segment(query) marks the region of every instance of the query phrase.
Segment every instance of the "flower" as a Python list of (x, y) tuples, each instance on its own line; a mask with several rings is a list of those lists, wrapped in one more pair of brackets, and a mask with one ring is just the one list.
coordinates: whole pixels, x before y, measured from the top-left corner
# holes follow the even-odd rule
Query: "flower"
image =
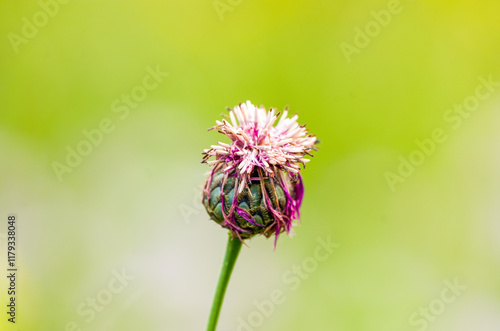
[(280, 118), (273, 108), (268, 111), (263, 107), (258, 108), (248, 101), (229, 110), (228, 120), (216, 121), (217, 125), (208, 130), (214, 129), (230, 138), (231, 143), (220, 142), (203, 151), (203, 162), (213, 166), (203, 190), (202, 202), (211, 218), (223, 227), (228, 229), (241, 240), (249, 238), (256, 234), (275, 235), (275, 245), (279, 234), (286, 231), (289, 235), (292, 231), (292, 222), (299, 217), (299, 211), (304, 191), (299, 164), (304, 165), (311, 160), (303, 158), (315, 149), (316, 137), (308, 134), (305, 126), (297, 123), (298, 115), (287, 118), (288, 112), (286, 108)]

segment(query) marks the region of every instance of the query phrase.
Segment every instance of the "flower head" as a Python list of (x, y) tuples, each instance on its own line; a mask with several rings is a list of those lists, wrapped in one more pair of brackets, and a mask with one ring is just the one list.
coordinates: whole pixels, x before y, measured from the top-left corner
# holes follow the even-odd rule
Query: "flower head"
[(281, 116), (272, 108), (268, 111), (262, 107), (258, 108), (248, 101), (229, 110), (228, 120), (216, 121), (217, 125), (209, 130), (216, 129), (231, 139), (230, 143), (221, 142), (204, 151), (203, 162), (213, 166), (203, 191), (203, 202), (211, 218), (240, 238), (245, 239), (260, 233), (270, 236), (273, 232), (277, 236), (284, 231), (290, 233), (292, 229), (292, 221), (299, 218), (299, 209), (303, 195), (303, 187), (299, 164), (304, 165), (311, 160), (303, 158), (315, 149), (316, 137), (308, 134), (305, 126), (297, 123), (298, 115), (288, 118), (286, 109)]

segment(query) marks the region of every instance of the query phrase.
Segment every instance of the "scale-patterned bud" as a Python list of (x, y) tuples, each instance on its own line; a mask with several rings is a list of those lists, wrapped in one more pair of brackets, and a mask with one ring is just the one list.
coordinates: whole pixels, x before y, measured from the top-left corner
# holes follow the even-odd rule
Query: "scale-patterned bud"
[(289, 231), (290, 221), (298, 215), (298, 210), (302, 193), (302, 184), (299, 175), (290, 180), (290, 185), (284, 189), (276, 179), (271, 177), (260, 178), (256, 172), (241, 192), (235, 196), (237, 189), (237, 173), (233, 172), (228, 174), (226, 179), (223, 169), (218, 169), (211, 177), (203, 193), (203, 203), (211, 219), (226, 228), (238, 233), (241, 239), (246, 239), (258, 234), (269, 236), (281, 230)]

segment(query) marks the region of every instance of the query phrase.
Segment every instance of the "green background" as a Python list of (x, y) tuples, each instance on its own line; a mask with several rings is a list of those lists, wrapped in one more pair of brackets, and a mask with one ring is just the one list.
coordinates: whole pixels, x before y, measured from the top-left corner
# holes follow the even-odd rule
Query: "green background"
[[(212, 1), (72, 1), (52, 7), (53, 17), (36, 15), (43, 9), (36, 0), (0, 3), (0, 220), (1, 269), (6, 270), (7, 215), (18, 215), (18, 318), (15, 328), (8, 324), (2, 307), (1, 329), (24, 330), (87, 330), (204, 330), (225, 246), (226, 232), (208, 219), (198, 200), (208, 167), (201, 163), (201, 151), (225, 137), (207, 131), (226, 109), (246, 100), (281, 110), (288, 105), (321, 141), (320, 150), (302, 173), (306, 189), (301, 221), (293, 238), (282, 236), (274, 252), (272, 239), (254, 238), (243, 248), (230, 283), (218, 330), (244, 330), (239, 319), (253, 322), (252, 330), (386, 330), (492, 331), (500, 329), (500, 217), (499, 84), (455, 126), (445, 116), (453, 106), (470, 99), (481, 85), (479, 77), (500, 82), (499, 1), (403, 1), (382, 27), (370, 13), (388, 9), (388, 1), (235, 1), (219, 16)], [(447, 138), (391, 188), (386, 178), (387, 171), (397, 175), (401, 158), (420, 155), (415, 140), (429, 139), (436, 128), (443, 130)], [(75, 167), (58, 179), (53, 162), (66, 163), (67, 151), (89, 143), (83, 132), (98, 129), (102, 119), (109, 119), (113, 129), (102, 135)], [(169, 74), (127, 113), (113, 111), (112, 103), (142, 85), (150, 67)], [(339, 244), (327, 258), (311, 267), (318, 238)], [(304, 263), (310, 268), (294, 289), (282, 277)], [(24, 42), (15, 46), (13, 34), (23, 39), (23, 16), (32, 23), (35, 17), (39, 25)], [(466, 287), (449, 302), (442, 302), (447, 280)], [(255, 306), (269, 300), (276, 289), (286, 297), (263, 314)], [(6, 276), (0, 282), (1, 307), (8, 303)], [(422, 307), (431, 311), (428, 324), (412, 324), (411, 317), (423, 322)], [(346, 57), (340, 45), (357, 45), (359, 51)], [(115, 273), (124, 272), (129, 279), (117, 284)], [(372, 36), (354, 38), (368, 25)], [(87, 301), (97, 297), (95, 309)]]

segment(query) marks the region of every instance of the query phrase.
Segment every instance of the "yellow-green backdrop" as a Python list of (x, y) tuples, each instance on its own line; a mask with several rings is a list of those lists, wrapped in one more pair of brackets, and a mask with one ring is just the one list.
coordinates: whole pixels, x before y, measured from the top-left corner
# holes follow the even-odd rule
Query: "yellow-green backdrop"
[[(491, 331), (500, 330), (500, 147), (500, 63), (499, 1), (372, 0), (368, 1), (265, 1), (261, 0), (131, 1), (22, 0), (0, 3), (0, 283), (1, 329), (30, 331), (83, 330), (204, 330), (224, 250), (227, 233), (207, 218), (200, 204), (200, 188), (208, 167), (200, 163), (202, 150), (224, 138), (214, 131), (206, 132), (226, 109), (246, 100), (281, 110), (288, 105), (321, 141), (320, 150), (302, 173), (306, 189), (301, 220), (293, 238), (281, 237), (274, 252), (272, 239), (254, 238), (243, 248), (230, 283), (220, 319), (219, 330), (460, 331)], [(7, 217), (16, 215), (16, 324), (8, 322)]]

